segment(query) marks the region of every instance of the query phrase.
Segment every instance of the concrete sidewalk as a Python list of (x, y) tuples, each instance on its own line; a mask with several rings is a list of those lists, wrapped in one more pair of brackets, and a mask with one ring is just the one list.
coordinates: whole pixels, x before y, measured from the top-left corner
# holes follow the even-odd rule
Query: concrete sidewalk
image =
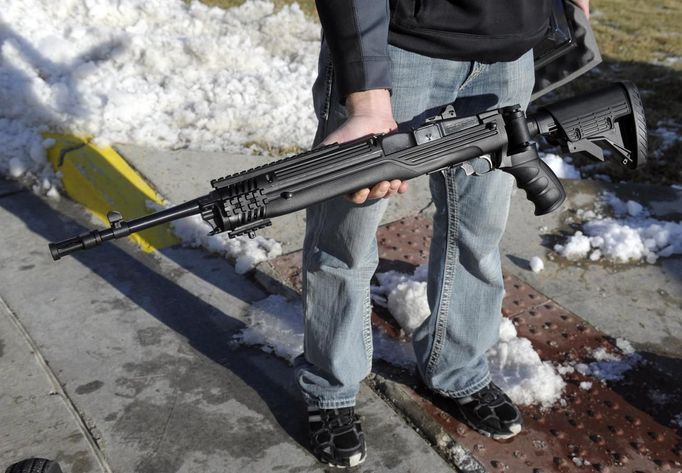
[[(243, 326), (250, 304), (267, 296), (261, 289), (233, 271), (223, 260), (196, 249), (169, 249), (160, 254), (145, 254), (127, 240), (53, 263), (46, 243), (83, 230), (90, 220), (80, 208), (66, 200), (51, 204), (0, 180), (0, 217), (3, 227), (0, 249), (0, 377), (0, 470), (28, 456), (41, 456), (59, 460), (65, 473), (116, 472), (301, 472), (325, 471), (307, 450), (303, 404), (293, 383), (291, 367), (276, 357), (231, 343), (232, 337)], [(362, 471), (389, 472), (452, 471), (450, 466), (402, 418), (369, 389), (364, 387), (358, 403), (367, 419), (370, 455)]]

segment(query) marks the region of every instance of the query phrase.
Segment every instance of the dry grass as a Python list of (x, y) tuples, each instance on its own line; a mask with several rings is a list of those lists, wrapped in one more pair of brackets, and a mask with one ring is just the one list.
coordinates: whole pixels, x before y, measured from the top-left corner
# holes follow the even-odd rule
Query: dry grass
[[(279, 9), (288, 4), (298, 3), (302, 10), (311, 18), (317, 18), (317, 15), (314, 1), (312, 0), (295, 1), (291, 0), (273, 0), (276, 9)], [(248, 0), (199, 0), (203, 3), (210, 6), (225, 8), (229, 8), (241, 5)]]
[(649, 130), (650, 154), (647, 166), (634, 172), (630, 172), (613, 165), (590, 166), (592, 173), (609, 175), (616, 180), (630, 180), (659, 183), (682, 183), (682, 142), (679, 140), (664, 148), (662, 138), (656, 131), (659, 127), (675, 130), (682, 136), (682, 26), (682, 3), (678, 0), (650, 0), (646, 2), (627, 0), (592, 0), (593, 15), (591, 21), (604, 61), (596, 70), (566, 86), (560, 91), (560, 95), (569, 95), (592, 89), (602, 84), (622, 80), (633, 81), (638, 87), (642, 95)]

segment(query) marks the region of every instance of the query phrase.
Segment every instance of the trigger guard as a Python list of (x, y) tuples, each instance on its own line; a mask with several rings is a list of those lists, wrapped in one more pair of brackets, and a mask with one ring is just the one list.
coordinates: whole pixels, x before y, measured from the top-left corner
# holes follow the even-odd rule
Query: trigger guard
[(469, 161), (470, 165), (470, 169), (472, 170), (472, 175), (477, 176), (481, 176), (493, 170), (494, 166), (492, 161), (491, 156), (486, 154), (473, 159)]

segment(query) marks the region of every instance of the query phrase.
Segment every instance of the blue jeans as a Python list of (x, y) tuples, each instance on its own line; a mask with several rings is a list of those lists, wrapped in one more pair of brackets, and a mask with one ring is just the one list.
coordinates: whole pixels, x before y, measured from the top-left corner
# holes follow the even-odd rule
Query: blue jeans
[[(431, 174), (430, 186), (435, 208), (428, 272), (427, 292), (431, 315), (412, 335), (419, 371), (424, 381), (431, 389), (450, 397), (468, 396), (488, 384), (490, 376), (485, 353), (497, 340), (504, 292), (499, 251), (499, 243), (506, 225), (513, 179), (509, 174), (496, 170), (480, 176), (467, 176), (460, 169)], [(296, 379), (308, 404), (321, 408), (353, 407), (361, 380), (371, 372), (372, 340), (370, 318), (370, 280), (378, 264), (376, 230), (388, 202), (383, 199), (370, 201), (358, 206), (341, 197), (308, 209), (303, 261), (305, 324), (304, 354), (296, 360)], [(390, 46), (393, 79), (392, 104), (395, 121), (420, 123), (428, 114), (423, 112), (454, 101), (457, 114), (463, 116), (514, 104), (528, 105), (534, 81), (532, 51), (514, 62), (486, 64), (435, 59)], [(337, 95), (328, 51), (323, 44), (318, 78), (313, 88), (314, 101), (319, 123), (316, 144), (345, 120), (346, 115)]]

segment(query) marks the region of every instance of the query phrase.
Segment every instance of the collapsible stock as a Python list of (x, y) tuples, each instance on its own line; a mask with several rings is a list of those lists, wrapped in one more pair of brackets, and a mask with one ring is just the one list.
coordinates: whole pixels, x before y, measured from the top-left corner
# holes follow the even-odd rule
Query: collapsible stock
[(646, 158), (647, 136), (642, 105), (637, 89), (631, 83), (618, 83), (609, 87), (543, 107), (538, 112), (528, 116), (518, 107), (508, 107), (467, 117), (456, 117), (452, 105), (446, 106), (439, 115), (429, 118), (419, 127), (406, 130), (402, 127), (389, 134), (368, 136), (351, 142), (322, 147), (233, 175), (211, 181), (213, 191), (189, 202), (125, 222), (118, 212), (109, 212), (110, 229), (90, 231), (48, 246), (55, 260), (78, 250), (91, 248), (111, 239), (121, 238), (137, 231), (191, 215), (200, 214), (213, 228), (212, 234), (227, 232), (229, 237), (247, 234), (252, 237), (256, 230), (269, 225), (271, 218), (290, 213), (320, 202), (373, 185), (379, 181), (397, 179), (406, 180), (452, 167), (462, 167), (468, 174), (473, 172), (472, 160), (483, 159), (491, 171), (497, 169), (512, 174), (535, 206), (535, 215), (541, 215), (557, 209), (565, 198), (563, 187), (549, 167), (539, 159), (534, 137), (541, 135), (560, 145), (570, 154), (581, 153), (603, 161), (605, 148), (625, 167), (634, 168), (643, 164)]

